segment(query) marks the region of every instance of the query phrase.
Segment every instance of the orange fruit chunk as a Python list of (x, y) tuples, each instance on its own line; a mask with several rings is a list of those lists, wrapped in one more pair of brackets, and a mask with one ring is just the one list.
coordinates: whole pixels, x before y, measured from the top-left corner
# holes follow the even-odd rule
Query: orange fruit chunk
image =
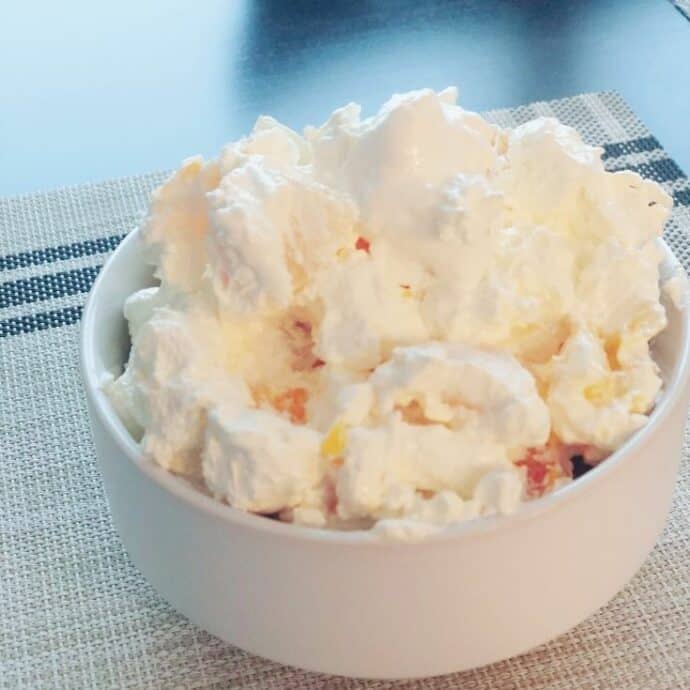
[(285, 391), (274, 397), (273, 402), (273, 407), (280, 412), (287, 413), (294, 424), (305, 424), (307, 420), (306, 405), (308, 398), (308, 392), (305, 388), (297, 387)]

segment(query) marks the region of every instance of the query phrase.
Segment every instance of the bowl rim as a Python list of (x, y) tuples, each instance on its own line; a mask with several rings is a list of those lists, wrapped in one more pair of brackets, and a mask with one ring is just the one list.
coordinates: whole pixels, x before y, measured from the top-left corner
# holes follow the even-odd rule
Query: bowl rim
[[(86, 393), (97, 418), (123, 455), (146, 477), (196, 511), (248, 529), (271, 533), (277, 537), (292, 540), (358, 546), (385, 546), (401, 547), (452, 540), (511, 528), (537, 517), (576, 498), (619, 468), (636, 449), (647, 444), (681, 400), (690, 378), (690, 308), (686, 306), (677, 312), (682, 321), (682, 344), (672, 374), (646, 424), (605, 460), (584, 475), (544, 496), (522, 504), (513, 514), (484, 517), (441, 527), (423, 535), (421, 539), (402, 540), (386, 538), (371, 530), (333, 530), (286, 523), (243, 511), (204, 494), (185, 479), (162, 468), (152, 461), (144, 458), (139, 445), (128, 432), (102, 389), (103, 380), (98, 378), (94, 350), (95, 310), (103, 284), (107, 282), (113, 267), (127, 247), (138, 239), (139, 231), (136, 227), (123, 240), (103, 265), (90, 291), (84, 306), (79, 334), (81, 375)], [(677, 265), (678, 260), (664, 240), (660, 238), (665, 260)]]

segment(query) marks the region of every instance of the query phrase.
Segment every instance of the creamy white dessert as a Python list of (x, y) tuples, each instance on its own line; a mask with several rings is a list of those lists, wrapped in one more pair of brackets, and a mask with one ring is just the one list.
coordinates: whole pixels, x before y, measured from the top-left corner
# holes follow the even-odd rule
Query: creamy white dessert
[[(673, 201), (658, 185), (631, 172), (606, 173), (599, 148), (584, 145), (576, 131), (545, 117), (507, 131), (456, 105), (455, 88), (438, 93), (422, 90), (392, 97), (375, 116), (362, 119), (357, 104), (336, 110), (324, 125), (297, 133), (268, 117), (259, 118), (250, 136), (227, 146), (215, 160), (189, 159), (155, 192), (140, 234), (160, 285), (133, 294), (124, 305), (133, 346), (124, 373), (105, 385), (113, 404), (146, 456), (164, 468), (205, 485), (214, 497), (240, 509), (306, 525), (337, 528), (372, 527), (386, 534), (410, 534), (481, 516), (504, 514), (572, 479), (574, 457), (591, 464), (602, 460), (645, 423), (663, 383), (648, 344), (667, 324), (659, 286), (659, 239)], [(685, 290), (685, 276), (675, 275), (668, 288), (677, 301)]]

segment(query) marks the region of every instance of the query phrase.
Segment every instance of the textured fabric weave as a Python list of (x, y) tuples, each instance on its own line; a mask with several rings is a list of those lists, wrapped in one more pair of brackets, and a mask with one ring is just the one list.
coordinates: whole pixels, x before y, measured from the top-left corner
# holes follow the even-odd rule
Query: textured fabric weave
[[(470, 672), (414, 682), (370, 682), (305, 673), (253, 657), (196, 628), (169, 607), (131, 565), (112, 526), (95, 458), (78, 371), (78, 322), (85, 295), (108, 254), (141, 217), (152, 189), (165, 178), (164, 172), (0, 201), (0, 688), (13, 688), (305, 688), (535, 689), (606, 688), (678, 689), (690, 687), (690, 466), (687, 443), (672, 514), (657, 547), (633, 581), (610, 604), (568, 634), (526, 655)], [(501, 125), (514, 125), (540, 115), (553, 115), (578, 128), (588, 142), (604, 146), (609, 169), (632, 168), (659, 181), (674, 196), (676, 207), (667, 228), (667, 238), (686, 267), (690, 266), (690, 182), (618, 96), (603, 92), (487, 114)]]

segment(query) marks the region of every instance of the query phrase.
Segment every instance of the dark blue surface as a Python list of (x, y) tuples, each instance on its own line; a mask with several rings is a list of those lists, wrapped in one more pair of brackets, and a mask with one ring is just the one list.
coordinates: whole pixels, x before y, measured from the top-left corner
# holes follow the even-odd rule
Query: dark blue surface
[(428, 0), (324, 3), (274, 0), (158, 0), (97, 3), (75, 0), (4, 3), (0, 15), (0, 195), (15, 194), (171, 167), (191, 153), (214, 154), (222, 143), (247, 132), (258, 113), (271, 113), (294, 127), (320, 121), (334, 108), (349, 100), (360, 101), (370, 113), (391, 93), (426, 85), (439, 88), (458, 83), (463, 105), (480, 110), (566, 96), (585, 91), (617, 89), (685, 171), (690, 167), (690, 24), (665, 0), (468, 1)]

